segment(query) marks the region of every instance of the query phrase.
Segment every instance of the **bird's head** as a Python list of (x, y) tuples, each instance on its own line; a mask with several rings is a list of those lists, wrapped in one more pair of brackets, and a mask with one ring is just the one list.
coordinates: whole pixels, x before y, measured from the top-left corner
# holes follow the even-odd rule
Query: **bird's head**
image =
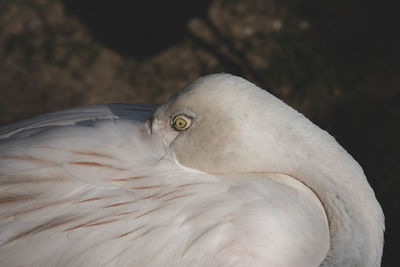
[(304, 128), (299, 131), (292, 131), (295, 125), (290, 122), (300, 118), (304, 120), (303, 116), (272, 95), (253, 84), (239, 77), (227, 74), (216, 74), (203, 77), (190, 84), (164, 104), (159, 107), (148, 122), (148, 126), (154, 138), (160, 141), (169, 152), (184, 166), (208, 172), (228, 172), (265, 171), (268, 167), (270, 172), (274, 167), (267, 164), (281, 163), (277, 157), (289, 153), (290, 141), (301, 139), (298, 134), (303, 132)]

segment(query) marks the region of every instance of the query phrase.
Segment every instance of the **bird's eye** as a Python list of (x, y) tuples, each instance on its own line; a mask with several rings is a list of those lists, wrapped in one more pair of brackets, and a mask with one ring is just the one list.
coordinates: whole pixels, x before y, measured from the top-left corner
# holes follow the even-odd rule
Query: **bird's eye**
[(185, 130), (190, 127), (191, 123), (191, 120), (187, 117), (184, 115), (178, 115), (174, 117), (172, 126), (176, 129), (176, 130), (181, 131)]

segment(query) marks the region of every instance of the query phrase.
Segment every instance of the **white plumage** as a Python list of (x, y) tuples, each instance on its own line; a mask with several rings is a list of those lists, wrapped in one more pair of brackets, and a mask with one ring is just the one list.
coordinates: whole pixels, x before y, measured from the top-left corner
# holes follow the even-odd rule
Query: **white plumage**
[[(336, 142), (333, 138), (279, 100), (243, 79), (225, 74), (205, 76), (191, 84), (173, 98), (155, 110), (155, 105), (109, 105), (74, 109), (45, 115), (0, 129), (0, 266), (320, 266), (379, 266), (382, 251), (383, 221), (382, 211), (360, 167)], [(172, 125), (176, 115), (184, 115), (191, 123), (187, 129), (178, 132)]]

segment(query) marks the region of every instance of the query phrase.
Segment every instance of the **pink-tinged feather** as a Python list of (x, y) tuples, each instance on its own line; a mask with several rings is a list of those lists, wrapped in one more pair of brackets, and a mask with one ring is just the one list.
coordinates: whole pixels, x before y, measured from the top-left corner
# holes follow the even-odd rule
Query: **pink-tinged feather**
[(88, 166), (92, 167), (96, 167), (107, 168), (122, 171), (127, 169), (121, 168), (120, 168), (113, 166), (109, 164), (103, 164), (98, 162), (86, 161), (77, 161), (73, 162), (70, 162), (70, 164), (75, 165)]
[(55, 162), (49, 160), (41, 159), (43, 158), (34, 157), (30, 155), (0, 155), (0, 159), (19, 160), (23, 161), (27, 161), (40, 164), (47, 165), (57, 166), (58, 164)]
[(134, 233), (141, 229), (145, 227), (144, 225), (137, 227), (134, 229), (124, 233), (117, 236), (115, 237), (118, 238), (124, 237), (130, 234)]
[(121, 178), (116, 178), (109, 180), (111, 181), (120, 182), (129, 181), (141, 179), (145, 178), (147, 176), (133, 176), (135, 177)]

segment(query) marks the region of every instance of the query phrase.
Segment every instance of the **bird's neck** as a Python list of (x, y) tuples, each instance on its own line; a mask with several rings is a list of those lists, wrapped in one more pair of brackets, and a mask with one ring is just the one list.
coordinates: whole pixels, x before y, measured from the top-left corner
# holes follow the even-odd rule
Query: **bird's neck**
[[(383, 243), (384, 220), (382, 210), (360, 166), (331, 136), (308, 121), (304, 122), (300, 118), (299, 123), (303, 129), (303, 135), (298, 127), (292, 123), (294, 135), (289, 134), (283, 136), (273, 135), (271, 141), (264, 146), (265, 152), (265, 158), (259, 167), (265, 170), (287, 173), (302, 182), (315, 192), (325, 209), (329, 223), (331, 246), (326, 258), (321, 266), (380, 266)], [(278, 138), (287, 139), (276, 142)], [(313, 128), (307, 132), (307, 127)]]
[[(384, 220), (382, 210), (359, 164), (327, 133), (316, 126), (303, 116), (285, 108), (281, 112), (288, 112), (288, 120), (284, 122), (280, 121), (283, 117), (271, 118), (254, 132), (254, 136), (244, 138), (242, 151), (249, 151), (239, 156), (241, 161), (248, 163), (239, 167), (250, 166), (249, 170), (281, 172), (293, 176), (316, 193), (325, 209), (329, 223), (331, 243), (331, 247), (322, 266), (380, 266), (383, 244)], [(231, 168), (236, 168), (232, 164)]]
[(313, 190), (320, 199), (325, 209), (328, 218), (331, 242), (331, 246), (326, 258), (321, 266), (380, 266), (383, 242), (383, 229), (384, 227), (382, 211), (376, 199), (373, 191), (367, 182), (361, 170), (357, 173), (352, 172), (348, 173), (344, 172), (339, 169), (335, 172), (327, 174), (323, 170), (319, 170), (318, 166), (307, 166), (313, 168), (314, 172), (310, 174), (308, 169), (297, 170), (298, 178)]

